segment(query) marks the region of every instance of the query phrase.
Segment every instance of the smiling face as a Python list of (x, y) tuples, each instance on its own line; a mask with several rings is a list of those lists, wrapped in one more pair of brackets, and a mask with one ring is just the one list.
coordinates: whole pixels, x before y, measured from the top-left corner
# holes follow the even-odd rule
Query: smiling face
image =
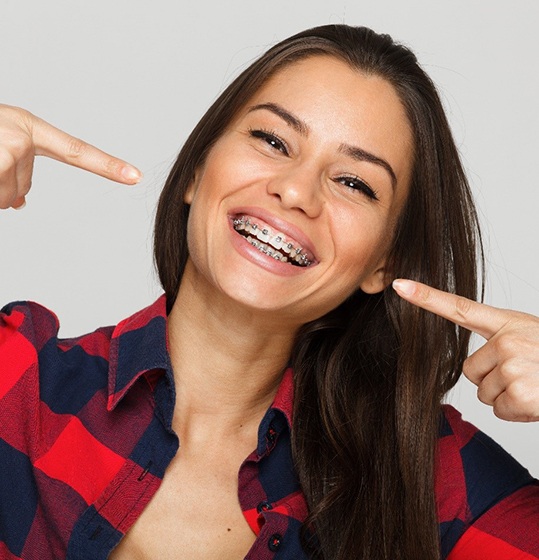
[(361, 73), (336, 58), (325, 56), (314, 56), (289, 65), (279, 71), (251, 98), (212, 148), (190, 187), (184, 200), (191, 205), (188, 228), (189, 259), (185, 272), (199, 285), (206, 285), (215, 298), (224, 297), (255, 310), (273, 311), (288, 319), (304, 323), (321, 316), (337, 306), (359, 288), (368, 293), (378, 292), (386, 286), (385, 259), (392, 242), (395, 226), (406, 199), (411, 172), (413, 147), (411, 130), (403, 107), (393, 87), (380, 77)]

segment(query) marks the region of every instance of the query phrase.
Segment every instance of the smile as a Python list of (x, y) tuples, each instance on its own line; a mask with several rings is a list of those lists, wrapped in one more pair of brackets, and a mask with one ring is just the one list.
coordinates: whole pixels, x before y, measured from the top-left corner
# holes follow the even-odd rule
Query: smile
[(302, 267), (307, 267), (313, 264), (313, 258), (308, 251), (303, 249), (295, 240), (287, 238), (283, 233), (271, 230), (268, 226), (261, 226), (255, 222), (252, 217), (242, 216), (233, 219), (233, 226), (236, 232), (241, 235), (252, 245), (266, 255), (281, 262)]

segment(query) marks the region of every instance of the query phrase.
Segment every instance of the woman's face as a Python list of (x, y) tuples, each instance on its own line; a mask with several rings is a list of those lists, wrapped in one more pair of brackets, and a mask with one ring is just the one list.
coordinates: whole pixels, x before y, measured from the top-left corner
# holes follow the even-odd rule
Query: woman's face
[(188, 230), (190, 260), (185, 271), (212, 288), (216, 297), (226, 297), (253, 309), (272, 311), (300, 324), (321, 316), (337, 306), (359, 288), (368, 293), (380, 292), (386, 285), (385, 259), (392, 242), (396, 222), (406, 200), (410, 179), (413, 147), (411, 130), (403, 107), (393, 87), (380, 77), (363, 75), (338, 59), (328, 56), (314, 56), (290, 65), (276, 73), (248, 102), (210, 151), (204, 165), (198, 170), (186, 196), (186, 202), (191, 205)]

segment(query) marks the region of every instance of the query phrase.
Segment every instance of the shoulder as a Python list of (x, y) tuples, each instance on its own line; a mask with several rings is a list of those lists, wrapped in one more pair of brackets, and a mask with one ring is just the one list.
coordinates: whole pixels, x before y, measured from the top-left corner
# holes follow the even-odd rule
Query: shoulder
[(449, 405), (444, 405), (442, 409), (443, 415), (439, 438), (438, 449), (439, 469), (443, 472), (451, 469), (450, 464), (456, 461), (460, 463), (463, 474), (468, 484), (483, 480), (482, 475), (488, 473), (488, 480), (494, 483), (507, 486), (517, 485), (531, 481), (531, 477), (527, 470), (518, 463), (515, 459), (490, 437), (481, 431), (477, 427), (463, 419), (461, 413)]
[(34, 302), (13, 302), (3, 307), (0, 311), (0, 344), (3, 351), (7, 351), (6, 345), (19, 343), (24, 346), (24, 342), (38, 348), (42, 347), (48, 340), (52, 336), (56, 336), (59, 328), (59, 322), (56, 315), (45, 307)]
[(439, 483), (453, 487), (460, 487), (464, 493), (461, 498), (466, 498), (466, 504), (470, 515), (474, 517), (481, 514), (490, 504), (518, 488), (534, 481), (528, 471), (496, 442), (472, 424), (462, 419), (461, 414), (452, 406), (444, 405), (442, 423), (438, 442), (437, 477)]
[(104, 355), (108, 348), (114, 327), (106, 327), (100, 328), (93, 332), (79, 337), (63, 339), (58, 336), (60, 323), (56, 314), (42, 305), (29, 301), (12, 302), (0, 309), (0, 354), (3, 363), (8, 364), (13, 369), (19, 364), (28, 364), (38, 360), (38, 356), (47, 353), (47, 348), (54, 347), (58, 350), (65, 352), (75, 348), (79, 348), (90, 354)]
[[(60, 388), (67, 389), (68, 385), (78, 386), (77, 375), (84, 371), (85, 384), (92, 383), (92, 372), (99, 373), (100, 384), (105, 383), (110, 342), (113, 327), (107, 327), (98, 329), (92, 333), (77, 338), (63, 339), (58, 336), (60, 325), (57, 315), (45, 307), (34, 302), (13, 302), (0, 309), (0, 399), (9, 394), (19, 393), (26, 394), (39, 393), (41, 398), (45, 400), (49, 389), (54, 390), (56, 394), (69, 394), (64, 390), (59, 392)], [(78, 384), (80, 393), (84, 392)]]
[(444, 548), (452, 546), (471, 524), (486, 512), (523, 487), (532, 484), (534, 480), (526, 469), (498, 444), (472, 424), (463, 420), (461, 414), (452, 406), (444, 405), (438, 442), (436, 469), (436, 496), (441, 534)]
[(38, 354), (50, 339), (57, 336), (59, 324), (56, 315), (41, 305), (31, 302), (14, 302), (0, 309), (0, 364), (2, 364), (0, 379), (0, 398), (4, 396), (19, 380), (27, 372), (38, 371)]

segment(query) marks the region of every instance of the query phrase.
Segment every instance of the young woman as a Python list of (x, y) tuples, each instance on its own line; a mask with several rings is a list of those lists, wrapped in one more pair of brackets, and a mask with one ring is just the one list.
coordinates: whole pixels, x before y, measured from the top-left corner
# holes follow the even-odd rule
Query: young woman
[[(539, 419), (539, 319), (475, 303), (479, 231), (468, 186), (436, 90), (409, 50), (365, 28), (331, 25), (305, 31), (276, 45), (234, 80), (199, 122), (180, 153), (162, 192), (155, 225), (155, 258), (165, 294), (156, 303), (118, 324), (72, 340), (57, 339), (58, 323), (53, 313), (34, 303), (15, 303), (3, 308), (0, 332), (0, 556), (4, 558), (325, 559), (539, 559), (539, 489), (527, 471), (441, 401), (462, 371), (478, 385), (479, 398), (507, 420)], [(2, 131), (0, 200), (2, 208), (22, 206), (29, 191), (33, 155), (47, 155), (122, 182), (137, 182), (138, 171), (19, 109), (4, 107), (0, 114)], [(479, 333), (489, 341), (467, 360), (468, 329)]]

